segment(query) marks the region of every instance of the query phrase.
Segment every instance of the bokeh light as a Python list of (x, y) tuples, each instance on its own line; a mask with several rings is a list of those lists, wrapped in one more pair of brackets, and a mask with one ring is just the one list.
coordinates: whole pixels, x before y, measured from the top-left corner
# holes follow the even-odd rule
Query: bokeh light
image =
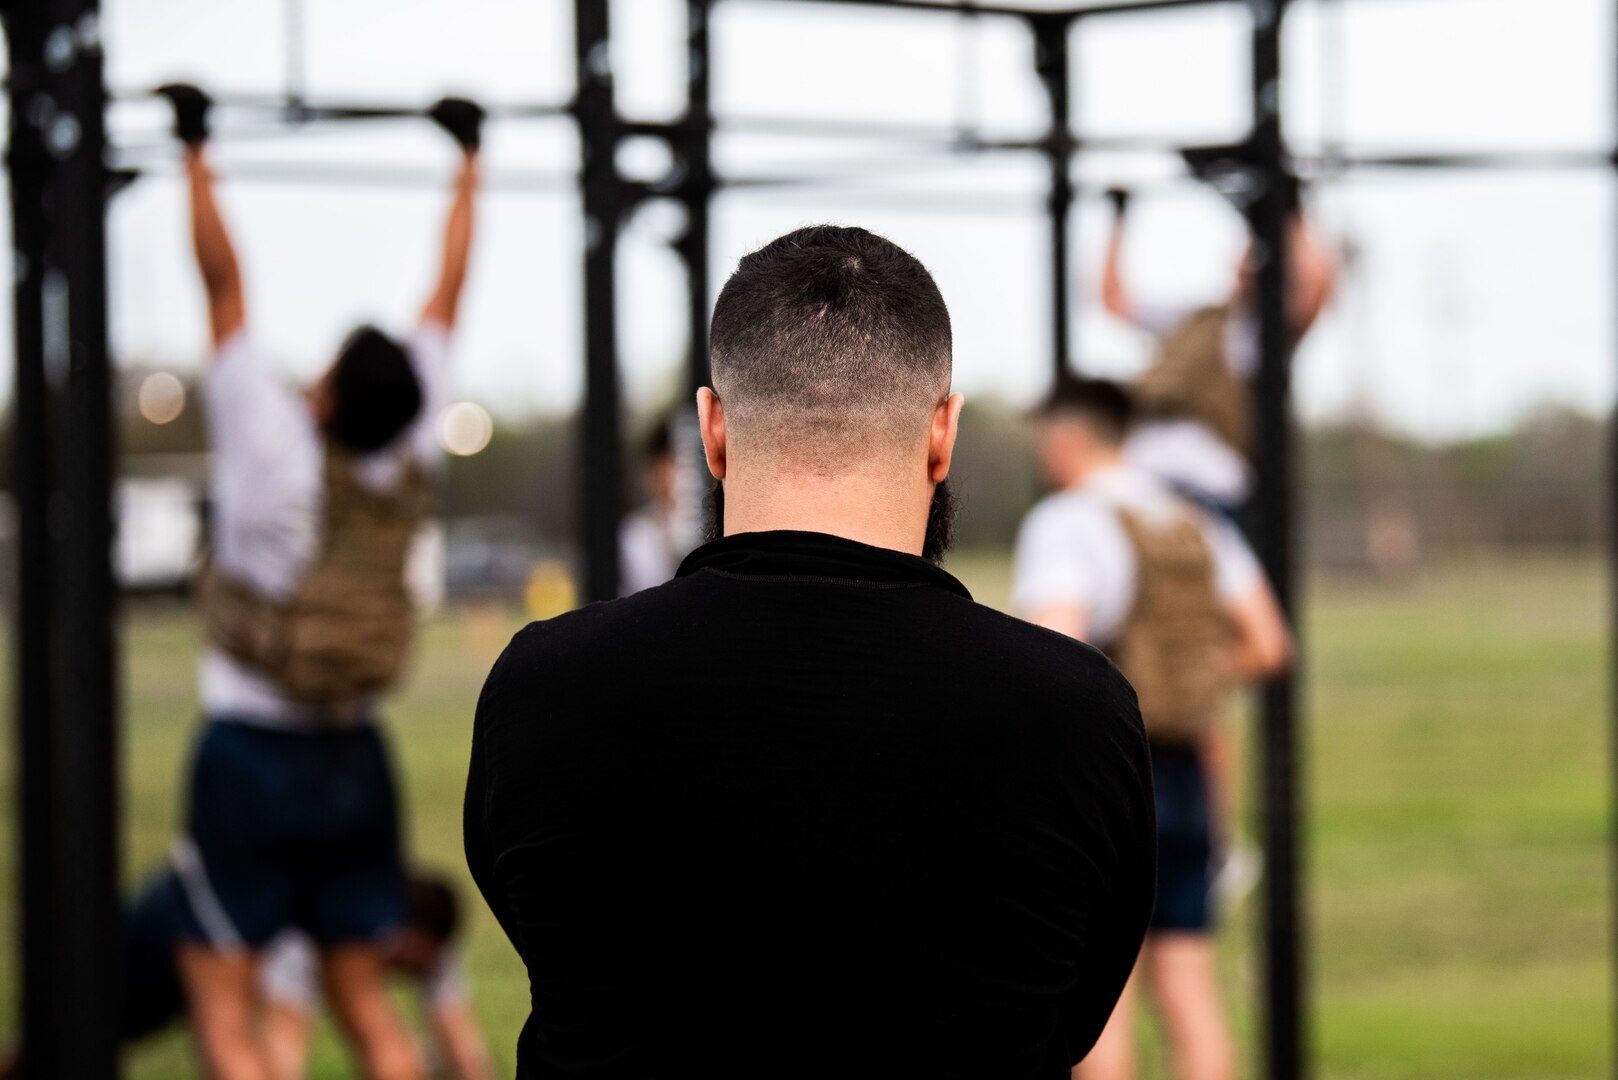
[(438, 431), (440, 443), (447, 452), (461, 456), (474, 455), (486, 448), (493, 436), (493, 421), (488, 411), (476, 403), (463, 401), (454, 404), (445, 409), (439, 420)]
[(168, 372), (157, 372), (145, 377), (138, 390), (138, 409), (142, 416), (151, 423), (162, 425), (172, 422), (183, 412), (186, 402), (186, 392), (183, 383), (174, 375)]

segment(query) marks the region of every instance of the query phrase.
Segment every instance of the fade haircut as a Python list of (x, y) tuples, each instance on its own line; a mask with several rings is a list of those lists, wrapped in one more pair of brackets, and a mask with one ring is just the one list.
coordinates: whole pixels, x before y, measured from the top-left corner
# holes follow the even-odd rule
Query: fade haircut
[(1134, 416), (1134, 403), (1129, 391), (1120, 384), (1111, 380), (1084, 378), (1065, 373), (1058, 376), (1054, 385), (1036, 411), (1036, 416), (1043, 419), (1069, 418), (1078, 420), (1101, 442), (1110, 446), (1121, 445)]
[(821, 225), (794, 230), (743, 258), (716, 300), (710, 338), (714, 389), (723, 404), (727, 426), (738, 443), (763, 452), (787, 454), (818, 473), (835, 473), (860, 452), (902, 449), (923, 439), (933, 409), (947, 395), (951, 374), (951, 331), (948, 310), (932, 276), (916, 258), (893, 243), (862, 228)]

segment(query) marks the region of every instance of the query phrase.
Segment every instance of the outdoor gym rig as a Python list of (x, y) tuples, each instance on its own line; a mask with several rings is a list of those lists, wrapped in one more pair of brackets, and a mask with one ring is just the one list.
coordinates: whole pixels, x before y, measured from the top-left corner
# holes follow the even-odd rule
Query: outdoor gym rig
[[(710, 205), (717, 190), (846, 184), (835, 174), (719, 177), (711, 155), (715, 132), (831, 137), (963, 155), (1036, 151), (1047, 164), (1051, 367), (1060, 372), (1071, 362), (1071, 213), (1078, 191), (1070, 173), (1075, 155), (1100, 149), (1181, 150), (1165, 140), (1088, 139), (1072, 131), (1069, 31), (1078, 20), (1236, 4), (1251, 14), (1251, 126), (1245, 138), (1219, 155), (1251, 229), (1259, 262), (1258, 474), (1251, 519), (1254, 543), (1288, 615), (1295, 612), (1294, 463), (1288, 411), (1290, 348), (1285, 322), (1285, 229), (1290, 176), (1327, 179), (1355, 168), (1498, 169), (1613, 168), (1615, 154), (1456, 152), (1390, 155), (1292, 152), (1281, 138), (1281, 26), (1289, 0), (1135, 0), (1062, 10), (898, 0), (689, 0), (687, 108), (668, 123), (626, 120), (615, 112), (607, 3), (573, 0), (577, 89), (570, 103), (489, 107), (490, 120), (569, 117), (577, 127), (583, 159), (579, 172), (491, 176), (494, 185), (534, 190), (578, 187), (585, 217), (584, 292), (585, 392), (579, 478), (586, 594), (593, 601), (616, 595), (622, 470), (615, 264), (618, 234), (629, 214), (646, 200), (672, 200), (685, 208), (685, 229), (673, 244), (689, 275), (690, 389), (706, 384)], [(105, 293), (104, 203), (123, 182), (157, 165), (149, 147), (108, 147), (98, 0), (0, 0), (10, 58), (8, 167), (12, 200), (15, 323), (14, 492), (18, 514), (17, 716), (21, 833), (22, 1022), (33, 1076), (58, 1078), (107, 1077), (117, 1073), (119, 917), (116, 592), (110, 564), (114, 441)], [(1029, 140), (988, 140), (965, 128), (862, 121), (716, 117), (711, 108), (709, 14), (718, 4), (783, 3), (909, 11), (916, 18), (1014, 19), (1029, 27), (1034, 67), (1050, 104), (1045, 136)], [(1295, 681), (1289, 676), (1263, 690), (1260, 762), (1264, 878), (1262, 986), (1266, 1075), (1278, 1080), (1304, 1076), (1308, 1065), (1298, 858), (1300, 825)], [(216, 94), (226, 113), (255, 111), (269, 129), (420, 116), (421, 109), (319, 100), (302, 92), (301, 0), (288, 0), (287, 94), (280, 96)], [(391, 169), (242, 163), (222, 170), (225, 178), (365, 184), (438, 183), (438, 178)], [(664, 177), (648, 181), (620, 174), (616, 151), (632, 137), (663, 141), (674, 165)], [(971, 212), (1007, 204), (955, 197), (936, 205)]]

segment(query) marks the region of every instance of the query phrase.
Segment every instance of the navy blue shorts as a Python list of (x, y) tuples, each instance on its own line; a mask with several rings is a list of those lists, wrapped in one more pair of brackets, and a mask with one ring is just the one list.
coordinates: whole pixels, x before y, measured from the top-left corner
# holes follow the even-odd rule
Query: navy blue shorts
[(372, 941), (396, 929), (403, 917), (404, 889), (395, 780), (382, 738), (373, 725), (311, 731), (274, 729), (216, 720), (205, 725), (192, 765), (186, 818), (188, 835), (176, 846), (174, 865), (188, 900), (183, 935), (222, 948), (259, 948), (285, 927), (301, 928), (321, 945)]
[(1212, 848), (1210, 822), (1211, 810), (1206, 772), (1199, 751), (1191, 747), (1150, 745), (1158, 835), (1158, 864), (1156, 906), (1151, 925), (1153, 931), (1207, 932), (1212, 924)]

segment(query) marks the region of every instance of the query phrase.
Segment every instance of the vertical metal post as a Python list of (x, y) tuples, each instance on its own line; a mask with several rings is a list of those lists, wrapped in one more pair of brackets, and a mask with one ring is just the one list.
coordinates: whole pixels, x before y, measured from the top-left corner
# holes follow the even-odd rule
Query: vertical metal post
[(44, 0), (8, 12), (7, 28), (12, 60), (11, 169), (16, 251), (18, 433), (16, 485), (20, 510), (19, 721), (24, 766), (25, 1066), (28, 1076), (80, 1078), (116, 1076), (118, 1059), (117, 700), (115, 685), (115, 594), (111, 566), (112, 427), (110, 374), (106, 338), (104, 203), (109, 185), (104, 163), (104, 96), (97, 0)]
[(586, 370), (579, 467), (586, 599), (594, 602), (617, 596), (619, 575), (618, 531), (623, 500), (616, 324), (616, 249), (624, 199), (615, 161), (620, 126), (615, 111), (610, 48), (609, 5), (598, 0), (574, 0), (578, 84), (574, 108), (582, 151), (581, 191), (585, 221), (584, 290), (584, 335)]
[[(1292, 337), (1287, 316), (1289, 197), (1283, 150), (1280, 97), (1281, 29), (1286, 0), (1249, 0), (1253, 15), (1252, 68), (1253, 143), (1262, 191), (1251, 211), (1259, 273), (1260, 366), (1257, 384), (1258, 463), (1253, 534), (1257, 551), (1290, 622), (1295, 610), (1293, 451), (1289, 410)], [(1297, 685), (1290, 673), (1267, 684), (1262, 696), (1261, 742), (1262, 824), (1265, 853), (1263, 924), (1263, 979), (1266, 1075), (1272, 1080), (1296, 1080), (1304, 1075), (1306, 1038), (1303, 992), (1299, 874), (1300, 801), (1298, 792)]]
[(686, 215), (685, 230), (675, 245), (686, 271), (688, 290), (689, 353), (687, 365), (686, 395), (674, 415), (673, 444), (676, 473), (673, 528), (680, 548), (687, 551), (701, 540), (704, 496), (712, 482), (706, 466), (693, 398), (698, 389), (710, 383), (710, 364), (708, 340), (711, 300), (709, 294), (710, 205), (715, 188), (711, 151), (713, 120), (711, 109), (709, 27), (712, 0), (687, 0), (688, 24), (687, 51), (688, 77), (686, 115), (675, 130), (676, 148), (683, 174), (678, 193)]
[(681, 128), (679, 153), (686, 172), (681, 191), (688, 222), (677, 249), (688, 273), (691, 338), (687, 385), (691, 393), (709, 384), (708, 325), (710, 312), (709, 281), (710, 205), (715, 186), (712, 166), (711, 139), (713, 126), (710, 86), (709, 20), (711, 0), (688, 0), (688, 106)]
[[(51, 754), (49, 720), (53, 712), (50, 661), (52, 595), (51, 542), (46, 522), (53, 477), (49, 433), (50, 397), (45, 376), (42, 329), (42, 291), (47, 233), (42, 211), (48, 167), (40, 127), (30, 116), (32, 102), (42, 97), (43, 13), (30, 4), (5, 8), (5, 24), (10, 60), (7, 162), (12, 207), (15, 374), (13, 491), (18, 519), (17, 614), (14, 641), (18, 806), (20, 829), (20, 899), (21, 1031), (45, 1032), (55, 1009), (50, 859)], [(36, 1040), (29, 1053), (36, 1076), (49, 1074), (57, 1052), (53, 1041)]]
[(1052, 121), (1043, 147), (1050, 172), (1048, 203), (1053, 373), (1059, 375), (1066, 371), (1070, 362), (1070, 277), (1069, 230), (1074, 191), (1071, 176), (1073, 141), (1070, 123), (1070, 68), (1068, 43), (1069, 17), (1062, 15), (1041, 15), (1029, 19), (1035, 39), (1035, 60), (1037, 73), (1046, 91)]

